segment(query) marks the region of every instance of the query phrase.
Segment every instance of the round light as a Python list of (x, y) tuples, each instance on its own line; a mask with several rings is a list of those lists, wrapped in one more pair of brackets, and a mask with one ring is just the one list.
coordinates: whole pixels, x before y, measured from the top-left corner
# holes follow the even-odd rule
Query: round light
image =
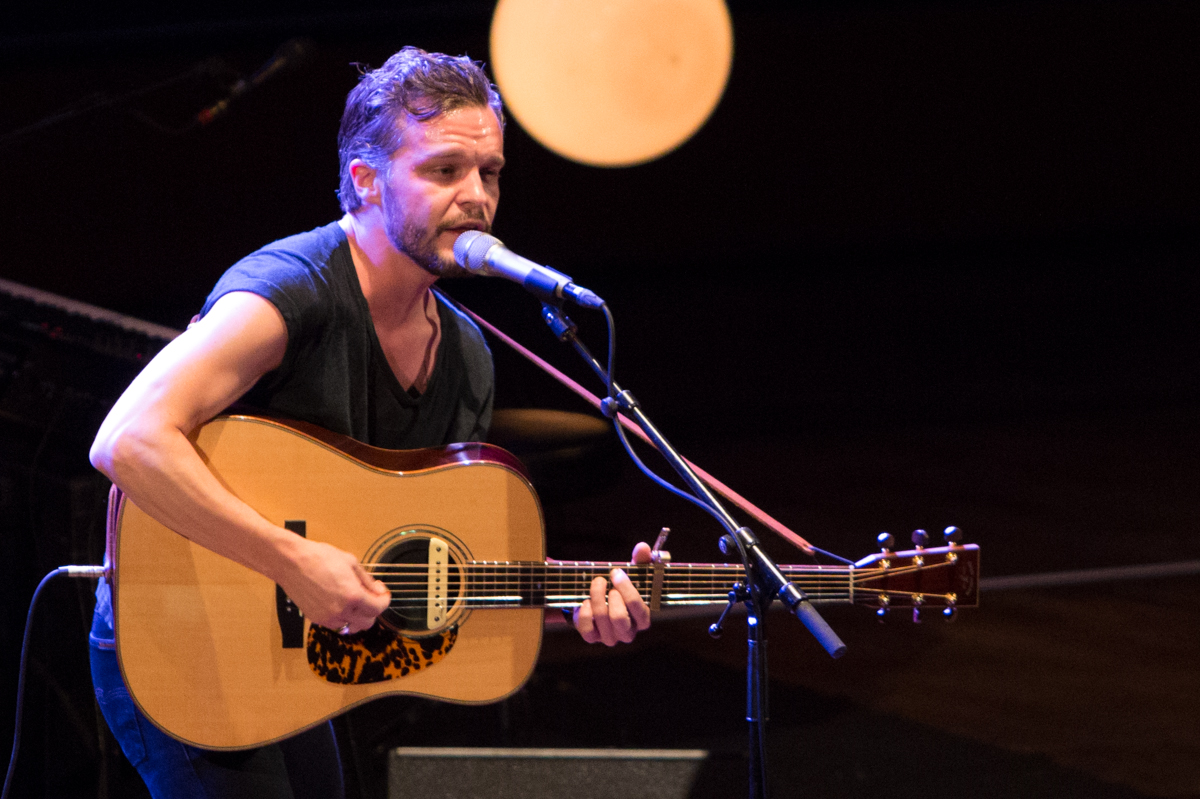
[(491, 27), (491, 61), (496, 80), (510, 114), (540, 143), (566, 158), (596, 166), (626, 166), (653, 160), (679, 146), (699, 129), (718, 104), (728, 78), (733, 50), (732, 24), (724, 0), (499, 0)]

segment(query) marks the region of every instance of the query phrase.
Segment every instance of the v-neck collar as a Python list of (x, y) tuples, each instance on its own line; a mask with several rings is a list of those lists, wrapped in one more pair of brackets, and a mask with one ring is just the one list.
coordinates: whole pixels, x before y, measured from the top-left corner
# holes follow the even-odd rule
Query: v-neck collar
[(342, 241), (339, 250), (343, 258), (343, 268), (347, 269), (355, 301), (367, 322), (367, 333), (371, 346), (372, 358), (378, 366), (373, 371), (382, 374), (385, 385), (402, 405), (413, 407), (421, 404), (422, 400), (430, 395), (444, 367), (447, 335), (447, 321), (446, 310), (436, 293), (432, 293), (439, 318), (440, 333), (439, 340), (434, 356), (434, 364), (426, 382), (425, 390), (414, 395), (401, 384), (387, 359), (378, 336), (366, 297), (353, 262), (349, 239), (339, 225)]

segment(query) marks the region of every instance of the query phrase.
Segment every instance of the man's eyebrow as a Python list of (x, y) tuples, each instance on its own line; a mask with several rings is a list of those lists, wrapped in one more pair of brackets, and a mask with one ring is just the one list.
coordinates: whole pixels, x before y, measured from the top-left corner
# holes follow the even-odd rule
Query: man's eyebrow
[(467, 149), (461, 145), (453, 144), (449, 144), (435, 148), (431, 148), (426, 152), (425, 157), (421, 160), (435, 160), (441, 158), (459, 158), (467, 155)]
[[(426, 163), (442, 160), (454, 160), (469, 157), (471, 152), (469, 148), (459, 144), (448, 144), (430, 152), (421, 162)], [(504, 156), (499, 154), (485, 156), (480, 163), (501, 168), (507, 163)]]

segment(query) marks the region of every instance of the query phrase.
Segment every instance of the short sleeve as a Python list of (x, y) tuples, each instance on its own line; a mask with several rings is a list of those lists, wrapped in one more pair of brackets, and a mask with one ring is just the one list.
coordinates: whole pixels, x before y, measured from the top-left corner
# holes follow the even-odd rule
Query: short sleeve
[(330, 255), (346, 238), (335, 223), (326, 227), (281, 240), (259, 250), (240, 260), (224, 273), (208, 296), (198, 316), (203, 317), (222, 296), (233, 292), (244, 291), (263, 297), (280, 311), (287, 329), (288, 341), (284, 364), (288, 364), (301, 344), (324, 323), (324, 315), (328, 313), (327, 303), (329, 275), (327, 265)]

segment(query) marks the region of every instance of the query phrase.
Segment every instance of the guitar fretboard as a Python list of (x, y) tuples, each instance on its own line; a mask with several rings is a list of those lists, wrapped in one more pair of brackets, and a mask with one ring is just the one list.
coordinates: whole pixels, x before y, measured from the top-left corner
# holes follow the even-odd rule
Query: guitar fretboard
[[(533, 562), (487, 562), (473, 561), (450, 568), (449, 584), (450, 594), (460, 594), (467, 605), (477, 607), (573, 607), (588, 597), (593, 580), (599, 576), (608, 578), (613, 568), (621, 568), (644, 598), (649, 596), (654, 582), (654, 566), (608, 562), (561, 562), (548, 564)], [(732, 587), (744, 574), (740, 567), (723, 564), (664, 564), (661, 588), (661, 602), (665, 605), (704, 605), (725, 602)], [(785, 573), (816, 602), (851, 602), (851, 570), (847, 567), (784, 567)], [(426, 566), (387, 565), (377, 564), (372, 571), (392, 589), (395, 605), (419, 605), (425, 603), (428, 590), (428, 574)]]
[[(474, 562), (467, 565), (463, 572), (467, 582), (466, 598), (473, 605), (500, 607), (538, 606), (553, 607), (573, 607), (588, 597), (593, 580), (599, 576), (608, 578), (613, 568), (622, 568), (641, 595), (649, 597), (654, 581), (653, 566), (595, 562), (529, 563), (498, 563)], [(743, 577), (742, 568), (723, 564), (664, 564), (661, 591), (661, 603), (675, 606), (711, 604), (725, 602), (734, 583)], [(846, 602), (849, 598), (848, 570), (842, 567), (836, 574), (832, 569), (790, 576), (816, 601)]]
[[(446, 591), (452, 602), (474, 608), (573, 607), (589, 597), (591, 585), (596, 576), (608, 578), (613, 569), (622, 568), (643, 598), (652, 596), (656, 566), (609, 562), (571, 561), (540, 562), (468, 561), (448, 566)], [(944, 550), (877, 557), (854, 566), (785, 565), (779, 568), (815, 603), (886, 604), (895, 599), (904, 603), (950, 605), (957, 601), (952, 577), (959, 572), (958, 555), (976, 552), (973, 547), (961, 547), (954, 553)], [(661, 605), (678, 606), (726, 603), (731, 587), (744, 577), (742, 567), (729, 564), (663, 563), (658, 593)], [(428, 601), (430, 573), (423, 564), (376, 564), (366, 566), (393, 591), (393, 607), (421, 607)]]

